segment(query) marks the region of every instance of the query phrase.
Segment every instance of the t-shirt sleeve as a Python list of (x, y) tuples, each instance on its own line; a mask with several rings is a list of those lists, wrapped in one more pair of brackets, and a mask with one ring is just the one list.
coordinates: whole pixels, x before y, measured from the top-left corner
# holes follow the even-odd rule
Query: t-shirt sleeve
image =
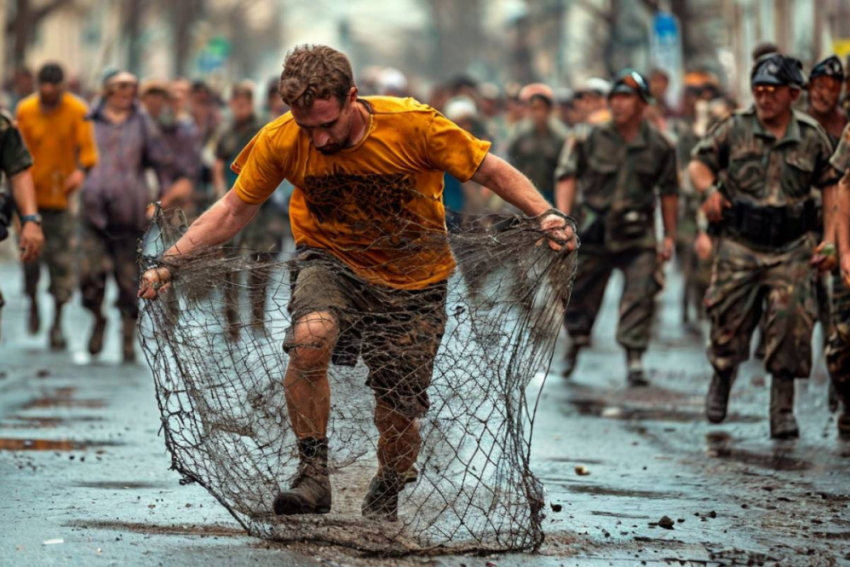
[(233, 189), (242, 201), (251, 204), (258, 204), (264, 202), (276, 189), (288, 175), (287, 159), (291, 150), (275, 148), (269, 131), (265, 127), (257, 134), (241, 152), (230, 167), (238, 176)]
[(491, 143), (477, 138), (447, 119), (439, 113), (435, 112), (429, 128), (426, 143), (426, 150), (429, 161), (433, 168), (450, 174), (460, 181), (465, 182), (472, 178), (480, 166), (490, 149)]
[(850, 167), (850, 123), (848, 123), (843, 132), (836, 149), (830, 160), (830, 164), (841, 174), (845, 174)]
[(694, 148), (691, 155), (692, 159), (700, 161), (716, 174), (727, 168), (729, 163), (730, 135), (734, 122), (734, 118), (730, 117), (716, 125)]
[[(33, 160), (28, 150), (18, 129), (8, 123), (0, 126), (0, 169), (9, 177), (13, 176), (29, 168), (33, 165)], [(4, 117), (0, 117), (0, 121), (4, 121)]]

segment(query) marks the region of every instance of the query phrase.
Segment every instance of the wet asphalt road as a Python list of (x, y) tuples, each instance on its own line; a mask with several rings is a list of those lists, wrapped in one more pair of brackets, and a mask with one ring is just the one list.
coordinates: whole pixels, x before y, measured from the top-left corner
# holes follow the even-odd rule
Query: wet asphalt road
[[(8, 302), (2, 320), (3, 338), (0, 344), (0, 565), (437, 565), (444, 566), (581, 565), (850, 565), (850, 446), (835, 439), (834, 417), (826, 409), (826, 376), (820, 350), (813, 379), (798, 383), (798, 413), (803, 436), (798, 442), (771, 442), (768, 438), (767, 405), (769, 379), (755, 361), (744, 366), (733, 393), (728, 422), (712, 427), (702, 417), (702, 398), (710, 375), (701, 334), (684, 330), (679, 320), (679, 278), (670, 272), (669, 288), (662, 297), (657, 337), (645, 359), (654, 387), (638, 390), (624, 388), (624, 356), (613, 341), (620, 280), (613, 281), (595, 335), (594, 349), (584, 352), (572, 381), (559, 378), (560, 351), (544, 390), (536, 422), (533, 466), (547, 488), (546, 542), (539, 553), (473, 557), (362, 558), (338, 549), (267, 543), (247, 536), (223, 508), (199, 485), (181, 486), (159, 435), (159, 416), (147, 366), (119, 364), (118, 315), (112, 312), (105, 354), (93, 363), (84, 352), (91, 323), (76, 299), (66, 318), (69, 352), (53, 353), (46, 349), (46, 332), (30, 337), (25, 332), (26, 309), (17, 265), (0, 263), (0, 280)], [(44, 294), (42, 317), (49, 324), (51, 307)], [(673, 520), (672, 530), (655, 525), (664, 515)], [(578, 475), (575, 467), (584, 467), (588, 475)]]

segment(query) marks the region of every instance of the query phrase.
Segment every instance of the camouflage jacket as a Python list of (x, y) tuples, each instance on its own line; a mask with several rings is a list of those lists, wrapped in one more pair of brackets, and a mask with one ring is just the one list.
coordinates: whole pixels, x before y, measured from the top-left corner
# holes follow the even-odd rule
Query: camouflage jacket
[(717, 124), (693, 150), (692, 157), (704, 164), (721, 178), (723, 195), (731, 201), (740, 200), (759, 207), (783, 207), (800, 204), (814, 197), (814, 190), (827, 187), (837, 182), (835, 172), (830, 166), (831, 144), (825, 131), (814, 119), (796, 110), (783, 138), (779, 141), (761, 125), (757, 118), (755, 108), (751, 108), (735, 113), (724, 121)]
[(621, 138), (612, 122), (575, 128), (565, 143), (556, 173), (557, 180), (572, 177), (577, 178), (576, 201), (581, 204), (574, 210), (579, 219), (579, 231), (583, 245), (602, 245), (612, 253), (632, 248), (654, 248), (656, 244), (655, 223), (655, 209), (658, 196), (678, 195), (680, 182), (675, 149), (672, 143), (652, 125), (644, 121), (636, 138), (629, 142)]
[[(32, 166), (33, 160), (12, 118), (4, 111), (0, 111), (0, 173), (4, 174), (9, 178)], [(0, 191), (4, 184), (0, 183)]]

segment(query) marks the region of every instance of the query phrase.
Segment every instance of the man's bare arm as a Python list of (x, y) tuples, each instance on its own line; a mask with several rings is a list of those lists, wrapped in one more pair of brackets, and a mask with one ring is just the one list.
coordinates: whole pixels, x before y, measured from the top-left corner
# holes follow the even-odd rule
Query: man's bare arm
[(576, 177), (567, 177), (557, 181), (556, 188), (556, 205), (558, 209), (565, 214), (570, 215), (574, 204), (576, 188)]
[(516, 207), (529, 216), (538, 216), (553, 207), (545, 200), (527, 177), (499, 157), (488, 154), (473, 177), (473, 181), (490, 189), (506, 201)]
[[(165, 262), (175, 262), (200, 250), (225, 243), (238, 233), (254, 217), (261, 205), (245, 203), (231, 190), (193, 223), (182, 238), (162, 256)], [(169, 286), (172, 276), (170, 268), (150, 268), (141, 278), (138, 296), (144, 299), (154, 299)]]
[(665, 237), (675, 238), (677, 232), (678, 214), (678, 195), (665, 195), (661, 197), (661, 211)]
[[(506, 201), (516, 207), (529, 216), (536, 217), (552, 209), (552, 205), (545, 200), (527, 177), (503, 160), (489, 153), (483, 161), (472, 180), (494, 192)], [(575, 250), (576, 246), (576, 239), (573, 230), (562, 217), (550, 213), (540, 220), (540, 227), (549, 234), (549, 246), (554, 250), (559, 250), (563, 247), (570, 251)]]
[(698, 160), (691, 160), (688, 166), (688, 172), (692, 185), (698, 194), (702, 194), (715, 183), (716, 177), (712, 170), (702, 162)]
[(225, 243), (237, 234), (255, 215), (260, 208), (260, 204), (249, 204), (243, 201), (232, 189), (220, 199), (191, 225), (185, 235), (170, 249), (164, 255), (165, 259), (189, 255), (199, 250)]
[(823, 241), (836, 243), (836, 236), (838, 216), (838, 197), (839, 189), (837, 185), (833, 185), (822, 189), (824, 226), (824, 234)]
[[(38, 213), (36, 197), (31, 171), (27, 169), (10, 178), (13, 197), (19, 212), (23, 216), (33, 215)], [(19, 245), (21, 252), (21, 260), (30, 261), (38, 257), (41, 252), (44, 242), (44, 236), (41, 226), (31, 222), (23, 224), (20, 230)]]

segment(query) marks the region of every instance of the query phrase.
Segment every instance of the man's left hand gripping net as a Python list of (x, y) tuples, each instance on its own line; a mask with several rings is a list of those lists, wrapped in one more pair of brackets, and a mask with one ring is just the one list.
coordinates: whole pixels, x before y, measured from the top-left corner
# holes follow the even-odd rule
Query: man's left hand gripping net
[[(537, 218), (489, 216), (467, 223), (448, 237), (458, 266), (448, 281), (444, 333), (433, 363), (429, 410), (420, 421), (421, 449), (415, 461), (418, 472), (400, 493), (397, 522), (367, 520), (361, 516), (361, 502), (377, 466), (378, 436), (374, 422), (375, 398), (366, 383), (369, 369), (357, 350), (330, 366), (329, 468), (334, 505), (329, 515), (275, 516), (272, 502), (280, 490), (287, 488), (298, 467), (297, 441), (285, 400), (284, 376), (289, 358), (282, 348), (290, 323), (291, 274), (302, 267), (296, 253), (283, 262), (267, 254), (240, 252), (233, 246), (208, 251), (180, 264), (170, 291), (159, 301), (143, 302), (140, 324), (142, 346), (153, 372), (166, 445), (184, 481), (201, 483), (253, 536), (280, 541), (314, 541), (382, 553), (422, 552), (438, 548), (459, 551), (535, 550), (543, 541), (544, 489), (529, 467), (532, 430), (537, 406), (568, 303), (576, 266), (576, 253), (550, 250)], [(142, 268), (150, 267), (180, 237), (182, 215), (169, 211), (160, 213), (143, 240)], [(392, 361), (405, 356), (404, 337), (394, 337), (381, 313), (356, 314), (371, 332), (386, 332), (380, 354)]]

